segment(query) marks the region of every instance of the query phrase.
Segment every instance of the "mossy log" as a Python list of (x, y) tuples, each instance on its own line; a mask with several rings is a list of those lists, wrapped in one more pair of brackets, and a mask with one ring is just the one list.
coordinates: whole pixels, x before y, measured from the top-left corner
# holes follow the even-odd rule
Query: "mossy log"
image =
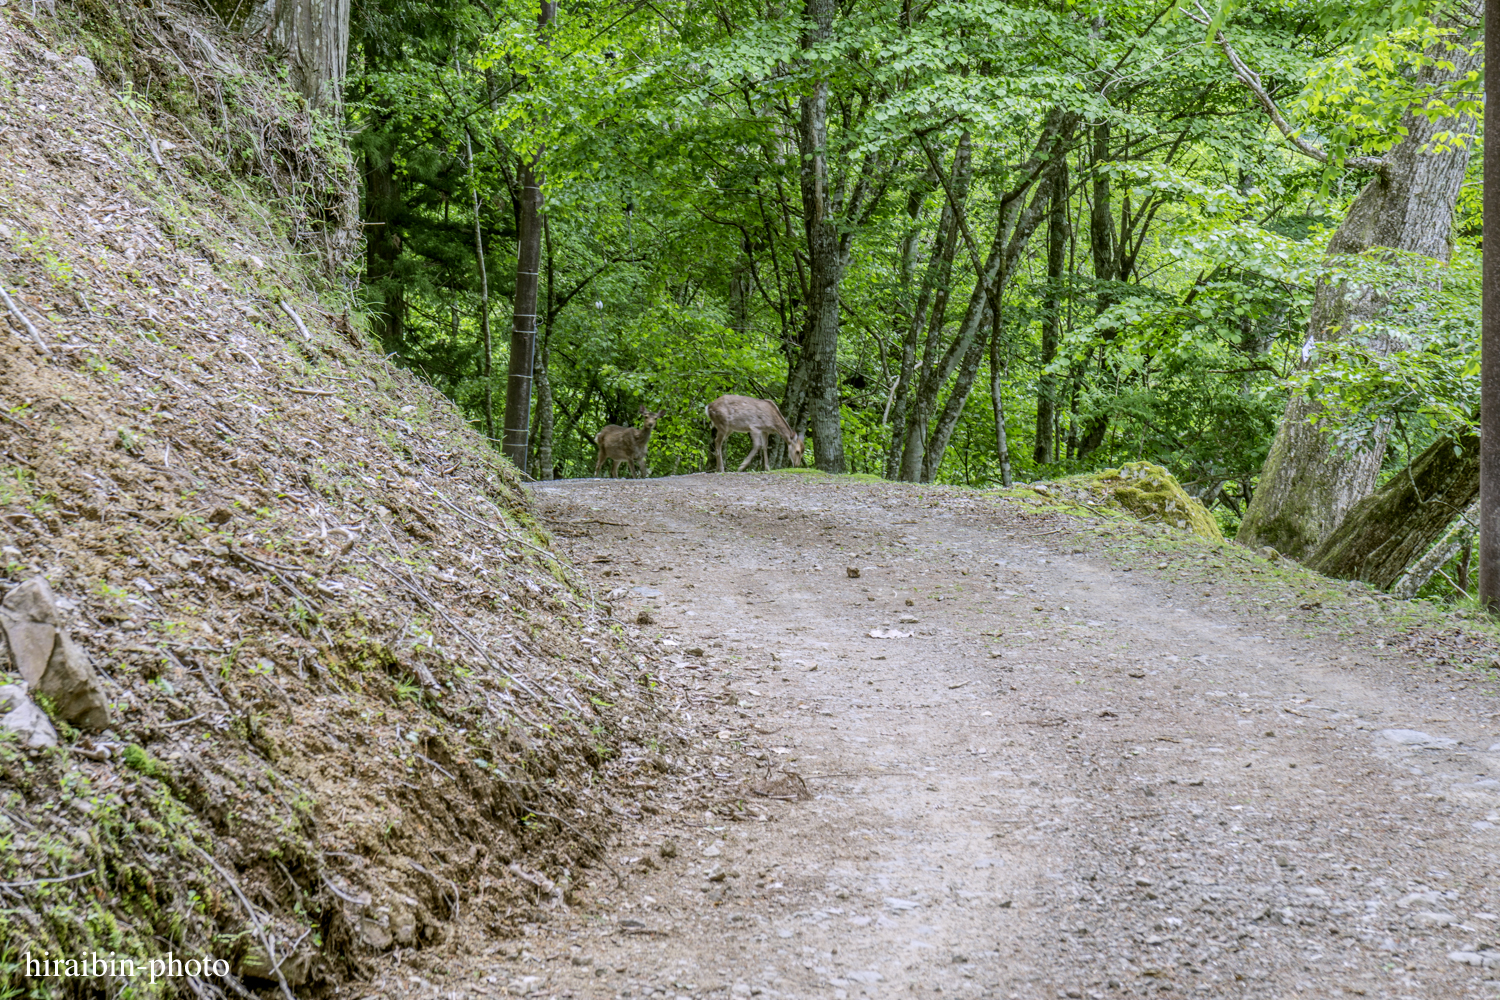
[(1383, 590), (1393, 586), (1410, 564), (1429, 550), (1453, 522), (1478, 497), (1480, 462), (1479, 439), (1473, 434), (1440, 438), (1375, 492), (1358, 503), (1307, 563), (1308, 567), (1327, 576), (1364, 581)]

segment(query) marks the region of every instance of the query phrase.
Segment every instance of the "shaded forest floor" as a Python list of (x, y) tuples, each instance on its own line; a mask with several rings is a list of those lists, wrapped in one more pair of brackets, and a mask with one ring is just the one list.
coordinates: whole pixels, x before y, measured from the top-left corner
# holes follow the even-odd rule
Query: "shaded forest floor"
[(1500, 914), (1500, 733), (1490, 639), (1423, 605), (1403, 604), (1172, 530), (1062, 515), (995, 494), (803, 476), (745, 476), (545, 483), (533, 492), (576, 565), (590, 564), (622, 619), (645, 615), (668, 677), (682, 681), (678, 720), (694, 732), (689, 772), (722, 790), (692, 806), (669, 780), (639, 784), (641, 816), (609, 853), (624, 882), (601, 881), (476, 964), (463, 963), (440, 995), (703, 998), (1238, 996), (1482, 997), (1493, 994)]

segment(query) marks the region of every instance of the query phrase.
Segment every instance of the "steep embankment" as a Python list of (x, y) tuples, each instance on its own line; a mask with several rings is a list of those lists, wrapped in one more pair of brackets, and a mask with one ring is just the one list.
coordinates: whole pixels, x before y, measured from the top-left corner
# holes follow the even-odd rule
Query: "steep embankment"
[[(281, 180), (256, 167), (271, 151), (219, 149), (195, 129), (195, 106), (170, 114), (171, 101), (225, 99), (203, 88), (211, 77), (239, 96), (223, 113), (225, 130), (249, 113), (246, 94), (275, 97), (275, 87), (227, 63), (201, 24), (159, 7), (135, 23), (69, 26), (0, 9), (0, 280), (16, 301), (0, 325), (0, 684), (31, 670), (71, 670), (68, 696), (39, 699), (58, 717), (61, 746), (27, 749), (16, 734), (0, 736), (0, 984), (28, 995), (119, 994), (122, 978), (28, 980), (22, 956), (211, 956), (262, 988), (313, 995), (357, 974), (365, 957), (504, 932), (586, 880), (611, 821), (610, 782), (640, 767), (672, 768), (655, 741), (656, 696), (608, 610), (594, 602), (551, 548), (514, 477), (442, 397), (367, 349), (337, 307), (324, 308), (302, 261), (338, 258), (337, 218), (319, 230), (291, 208), (325, 199), (331, 218), (347, 198), (336, 187), (266, 203)], [(239, 984), (206, 975), (156, 983), (167, 995), (233, 995)], [(317, 123), (290, 102), (264, 125), (284, 145)], [(143, 59), (163, 102), (120, 95)], [(322, 160), (324, 179), (348, 172), (339, 152)], [(226, 158), (248, 156), (248, 183), (229, 174)]]

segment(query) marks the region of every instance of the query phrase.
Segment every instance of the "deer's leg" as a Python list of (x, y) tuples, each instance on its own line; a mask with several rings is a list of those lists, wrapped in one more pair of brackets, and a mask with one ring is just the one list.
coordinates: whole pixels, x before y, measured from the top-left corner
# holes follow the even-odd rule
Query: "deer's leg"
[(599, 475), (605, 459), (605, 453), (603, 448), (599, 448), (596, 458), (596, 463), (593, 475), (596, 479)]
[(744, 461), (739, 468), (739, 472), (744, 472), (756, 456), (757, 452), (765, 450), (765, 438), (764, 433), (756, 429), (751, 429), (749, 432), (752, 438), (752, 448)]
[(727, 430), (721, 430), (715, 426), (715, 451), (717, 462), (717, 472), (722, 475), (725, 470), (724, 453), (724, 449), (728, 434)]

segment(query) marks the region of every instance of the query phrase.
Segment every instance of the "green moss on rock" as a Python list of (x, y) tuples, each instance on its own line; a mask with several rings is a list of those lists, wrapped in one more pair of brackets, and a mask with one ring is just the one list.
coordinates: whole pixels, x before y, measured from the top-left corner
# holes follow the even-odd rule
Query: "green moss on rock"
[(1133, 462), (1116, 469), (1108, 469), (1084, 478), (1095, 492), (1111, 495), (1118, 504), (1142, 520), (1162, 523), (1187, 531), (1214, 542), (1224, 541), (1216, 520), (1200, 502), (1188, 494), (1165, 468), (1148, 462)]

